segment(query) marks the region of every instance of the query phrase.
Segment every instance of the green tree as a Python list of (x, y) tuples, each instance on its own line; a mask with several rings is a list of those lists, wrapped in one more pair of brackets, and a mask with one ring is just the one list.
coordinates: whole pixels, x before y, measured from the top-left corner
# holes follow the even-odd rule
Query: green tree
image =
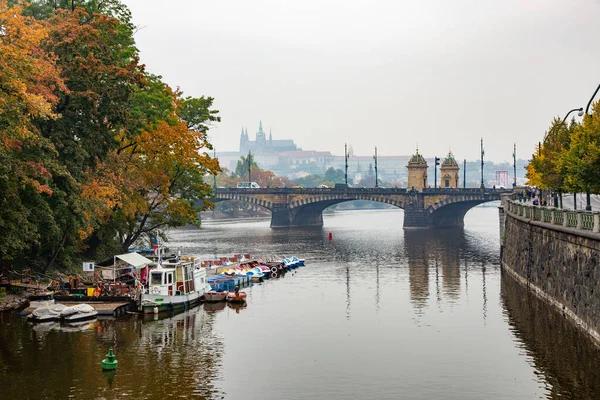
[(236, 165), (235, 176), (244, 179), (248, 178), (249, 165), (252, 171), (259, 170), (259, 166), (255, 161), (254, 157), (250, 151), (247, 156), (241, 156), (240, 160), (238, 160)]
[(592, 115), (585, 115), (583, 122), (574, 129), (571, 135), (571, 139), (569, 149), (564, 154), (562, 160), (562, 166), (566, 172), (566, 182), (568, 187), (572, 190), (582, 190), (589, 193), (600, 193), (600, 117), (597, 112), (600, 112), (600, 103), (596, 103), (593, 107)]
[(343, 170), (339, 169), (334, 169), (333, 167), (329, 167), (325, 173), (323, 180), (335, 183), (344, 183), (345, 181), (345, 174)]

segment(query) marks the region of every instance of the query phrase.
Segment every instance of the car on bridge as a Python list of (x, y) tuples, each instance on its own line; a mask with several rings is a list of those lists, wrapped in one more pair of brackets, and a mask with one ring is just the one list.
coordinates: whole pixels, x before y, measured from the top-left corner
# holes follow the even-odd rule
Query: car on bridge
[(255, 182), (238, 182), (237, 185), (238, 190), (240, 188), (244, 189), (244, 188), (248, 189), (260, 188), (260, 186)]

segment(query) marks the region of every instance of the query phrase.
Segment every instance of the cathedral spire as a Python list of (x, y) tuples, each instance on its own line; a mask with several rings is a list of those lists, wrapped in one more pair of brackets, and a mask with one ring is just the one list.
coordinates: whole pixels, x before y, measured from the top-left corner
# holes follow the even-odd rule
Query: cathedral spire
[(269, 141), (272, 141), (272, 132), (270, 127), (269, 132)]
[(259, 124), (259, 128), (257, 133), (256, 134), (256, 142), (259, 143), (264, 143), (266, 140), (266, 136), (263, 130), (262, 123), (262, 121), (260, 121)]

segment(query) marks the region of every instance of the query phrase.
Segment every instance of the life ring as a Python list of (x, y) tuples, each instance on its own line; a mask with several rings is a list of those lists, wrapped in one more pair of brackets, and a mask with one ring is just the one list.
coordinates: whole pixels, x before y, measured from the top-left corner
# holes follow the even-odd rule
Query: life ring
[(273, 273), (271, 277), (273, 278), (277, 278), (278, 274), (277, 273)]
[(273, 274), (277, 274), (278, 271), (277, 267), (273, 267), (272, 266), (271, 271)]
[(156, 295), (160, 293), (160, 289), (157, 287), (152, 287), (151, 292), (152, 294), (156, 294)]

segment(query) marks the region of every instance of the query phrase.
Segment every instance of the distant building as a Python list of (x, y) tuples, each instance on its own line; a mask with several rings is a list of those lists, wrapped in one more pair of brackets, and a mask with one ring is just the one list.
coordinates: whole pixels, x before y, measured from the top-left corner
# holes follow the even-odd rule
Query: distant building
[(255, 141), (250, 141), (248, 134), (247, 129), (242, 128), (240, 139), (240, 154), (247, 154), (249, 151), (256, 155), (263, 154), (270, 154), (282, 152), (299, 150), (293, 140), (273, 140), (271, 131), (270, 131), (268, 140), (262, 126), (262, 121), (260, 121), (258, 131), (256, 132)]

